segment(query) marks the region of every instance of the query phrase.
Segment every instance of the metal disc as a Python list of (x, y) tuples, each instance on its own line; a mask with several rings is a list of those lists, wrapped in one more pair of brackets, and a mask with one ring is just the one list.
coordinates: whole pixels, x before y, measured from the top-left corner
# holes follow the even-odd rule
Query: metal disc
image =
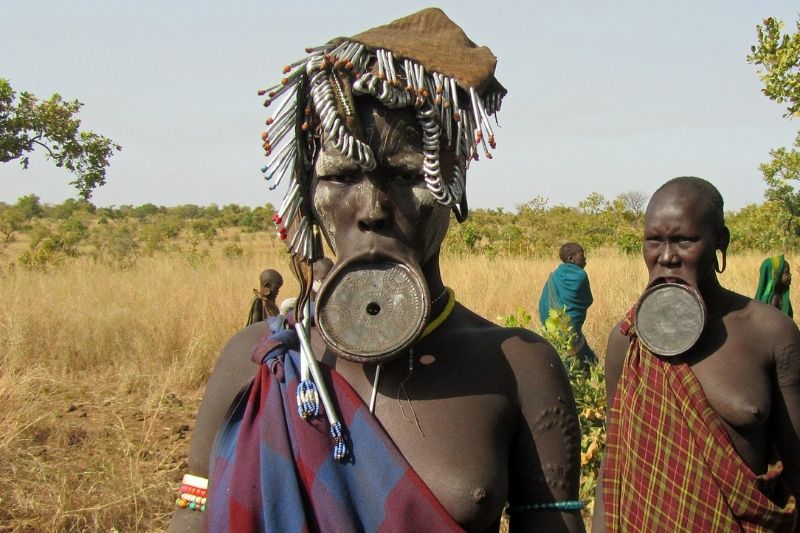
[(428, 317), (428, 295), (421, 276), (405, 265), (389, 261), (378, 263), (354, 263), (337, 272), (334, 278), (328, 281), (319, 296), (317, 304), (317, 323), (320, 333), (327, 344), (345, 358), (361, 362), (381, 362), (391, 359), (409, 346), (421, 334)]
[(638, 304), (635, 320), (636, 330), (640, 340), (650, 352), (663, 356), (674, 356), (687, 352), (696, 342), (702, 333), (705, 324), (706, 312), (702, 299), (691, 287), (678, 283), (665, 283), (649, 288), (641, 297)]

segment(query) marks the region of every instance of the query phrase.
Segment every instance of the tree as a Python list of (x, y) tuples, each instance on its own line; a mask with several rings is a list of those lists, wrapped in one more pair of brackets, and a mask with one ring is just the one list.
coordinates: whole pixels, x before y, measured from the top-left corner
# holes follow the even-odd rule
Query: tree
[(8, 162), (19, 159), (22, 167), (27, 169), (29, 165), (29, 154), (38, 148), (44, 149), (46, 157), (54, 162), (57, 167), (64, 167), (76, 177), (69, 183), (76, 187), (82, 199), (89, 199), (95, 188), (104, 184), (109, 160), (115, 151), (121, 150), (121, 146), (107, 137), (80, 128), (81, 122), (76, 116), (83, 104), (77, 100), (66, 101), (58, 94), (53, 94), (49, 99), (41, 101), (29, 92), (15, 93), (8, 80), (0, 78), (0, 162)]
[(763, 93), (771, 99), (779, 103), (788, 103), (786, 116), (800, 116), (800, 19), (796, 23), (797, 32), (793, 34), (783, 34), (782, 30), (783, 26), (782, 22), (771, 17), (764, 20), (764, 26), (757, 25), (757, 34), (758, 44), (751, 47), (751, 53), (748, 57), (748, 61), (764, 68), (759, 74), (764, 84)]
[[(792, 34), (782, 32), (783, 23), (771, 17), (764, 20), (763, 25), (757, 25), (757, 45), (752, 46), (748, 61), (762, 67), (758, 73), (764, 84), (762, 91), (766, 96), (778, 103), (787, 105), (786, 117), (800, 116), (800, 19), (796, 23), (796, 33)], [(797, 232), (800, 213), (800, 194), (793, 183), (800, 180), (800, 134), (799, 132), (792, 149), (782, 147), (770, 151), (771, 161), (759, 166), (767, 187), (765, 195), (766, 200), (780, 207), (779, 219), (784, 231), (784, 246)]]
[(0, 209), (0, 233), (3, 237), (3, 242), (8, 243), (14, 241), (14, 233), (23, 229), (26, 227), (26, 217), (19, 209), (13, 206), (6, 206), (1, 208)]
[(629, 192), (620, 193), (616, 198), (621, 201), (624, 209), (636, 214), (641, 214), (644, 212), (644, 208), (648, 200), (648, 196), (646, 193), (639, 191), (627, 191)]
[(23, 216), (27, 222), (31, 222), (35, 218), (41, 216), (43, 212), (39, 197), (34, 194), (30, 194), (20, 197), (14, 205), (14, 206)]

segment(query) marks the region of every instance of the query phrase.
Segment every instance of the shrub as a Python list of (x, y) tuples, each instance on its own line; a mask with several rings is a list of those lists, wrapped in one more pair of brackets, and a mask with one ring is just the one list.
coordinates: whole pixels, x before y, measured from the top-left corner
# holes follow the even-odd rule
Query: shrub
[(241, 259), (243, 257), (244, 249), (239, 245), (234, 242), (232, 242), (225, 245), (223, 249), (223, 254), (226, 259), (231, 260)]
[(93, 237), (94, 255), (96, 259), (103, 263), (118, 269), (128, 269), (135, 266), (140, 248), (135, 223), (126, 223), (121, 225), (106, 224), (100, 227)]

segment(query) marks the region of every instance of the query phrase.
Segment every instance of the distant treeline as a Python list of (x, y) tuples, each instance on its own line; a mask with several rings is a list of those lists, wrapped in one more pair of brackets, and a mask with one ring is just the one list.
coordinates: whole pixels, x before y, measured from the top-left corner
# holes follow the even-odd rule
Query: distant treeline
[[(35, 194), (20, 197), (14, 204), (0, 202), (0, 251), (23, 235), (27, 235), (27, 249), (17, 258), (24, 267), (43, 268), (66, 257), (88, 254), (121, 266), (131, 265), (139, 255), (168, 251), (181, 251), (197, 261), (208, 255), (207, 247), (220, 240), (223, 230), (234, 228), (243, 233), (272, 232), (274, 208), (270, 203), (254, 208), (234, 204), (201, 206), (191, 204), (168, 207), (152, 204), (97, 207), (88, 201), (69, 199), (60, 204), (43, 204)], [(473, 209), (464, 224), (453, 223), (443, 246), (445, 253), (496, 256), (552, 255), (559, 245), (567, 241), (578, 241), (588, 250), (610, 246), (630, 255), (641, 251), (644, 211), (648, 196), (635, 191), (622, 194), (611, 200), (598, 193), (592, 193), (575, 207), (559, 205), (550, 206), (545, 198), (539, 197), (518, 206), (516, 213), (501, 209)], [(797, 234), (776, 222), (777, 207), (767, 202), (759, 205), (751, 204), (738, 211), (726, 213), (726, 221), (732, 233), (731, 252), (750, 250), (771, 253), (796, 249), (800, 241)], [(243, 249), (234, 242), (228, 242), (223, 252), (231, 258), (241, 254)]]
[[(592, 193), (575, 207), (562, 205), (550, 206), (546, 198), (539, 197), (518, 206), (517, 212), (507, 212), (502, 209), (473, 209), (465, 224), (452, 224), (445, 245), (446, 250), (457, 253), (479, 253), (489, 255), (553, 255), (560, 244), (570, 241), (578, 242), (589, 250), (604, 247), (615, 248), (626, 254), (637, 254), (641, 251), (645, 209), (648, 196), (636, 191), (622, 194), (611, 200), (598, 193)], [(724, 217), (731, 232), (730, 253), (751, 250), (767, 253), (796, 249), (800, 243), (797, 232), (788, 229), (777, 221), (776, 213), (780, 211), (773, 203), (750, 204), (738, 211), (728, 211)]]

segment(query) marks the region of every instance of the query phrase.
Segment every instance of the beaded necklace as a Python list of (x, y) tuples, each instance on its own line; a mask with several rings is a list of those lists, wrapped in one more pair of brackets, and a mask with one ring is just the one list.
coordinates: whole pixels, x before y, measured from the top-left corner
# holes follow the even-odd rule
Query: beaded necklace
[[(447, 303), (441, 313), (427, 325), (420, 337), (420, 340), (424, 338), (441, 326), (451, 313), (456, 302), (454, 291), (446, 286), (444, 291), (431, 302), (432, 306), (446, 294), (449, 295)], [(370, 413), (374, 415), (375, 405), (382, 364), (377, 364), (376, 371), (374, 377), (369, 409)], [(414, 345), (409, 350), (408, 374), (398, 387), (398, 402), (401, 390), (408, 400), (408, 395), (405, 391), (404, 385), (410, 378), (413, 372), (414, 358)], [(410, 421), (406, 416), (404, 411), (403, 417)], [(417, 421), (418, 430), (419, 425)]]

